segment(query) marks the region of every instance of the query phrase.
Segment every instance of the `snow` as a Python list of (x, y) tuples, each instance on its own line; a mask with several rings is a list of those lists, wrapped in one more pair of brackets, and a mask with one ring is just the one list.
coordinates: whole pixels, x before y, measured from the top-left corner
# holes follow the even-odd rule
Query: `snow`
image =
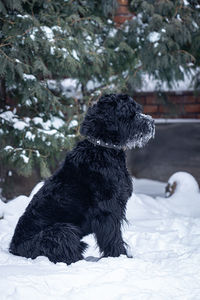
[(186, 0), (183, 0), (185, 6), (188, 6), (189, 4), (190, 3)]
[(198, 24), (194, 21), (192, 21), (193, 26), (195, 29), (199, 29), (199, 28)]
[(35, 117), (31, 120), (35, 123), (34, 124), (38, 125), (39, 124), (45, 129), (49, 129), (50, 125), (50, 121), (49, 120), (45, 122), (43, 120), (41, 117)]
[(11, 111), (6, 111), (0, 114), (0, 118), (1, 118), (5, 120), (10, 122), (16, 115)]
[(31, 106), (32, 104), (31, 100), (29, 99), (27, 99), (25, 103), (26, 103), (27, 106)]
[[(141, 92), (170, 91), (174, 91), (177, 93), (181, 93), (184, 91), (194, 91), (194, 80), (195, 74), (199, 73), (199, 67), (195, 70), (191, 69), (190, 73), (186, 73), (183, 69), (181, 70), (184, 76), (184, 80), (177, 80), (173, 82), (170, 87), (166, 82), (159, 80), (155, 79), (154, 76), (144, 73), (142, 75), (142, 86), (136, 89), (137, 92)], [(80, 99), (83, 97), (81, 89), (81, 85), (79, 83), (78, 79), (68, 78), (61, 81), (61, 86), (64, 96), (68, 98), (76, 98)], [(86, 87), (88, 91), (93, 90), (100, 88), (102, 83), (95, 78), (93, 78), (87, 82)], [(48, 80), (48, 84), (49, 88), (56, 89), (56, 81), (52, 80)], [(127, 77), (128, 74), (126, 70), (122, 74), (123, 78)], [(154, 45), (155, 49), (159, 44), (155, 41)], [(98, 52), (102, 52), (102, 48), (94, 50)], [(119, 47), (115, 47), (115, 52), (119, 51)], [(115, 88), (115, 84), (112, 88), (111, 84), (109, 87), (110, 89)], [(141, 61), (137, 66), (138, 69), (141, 65)], [(162, 56), (161, 52), (158, 52), (158, 56)], [(109, 81), (112, 81), (113, 76), (111, 76)], [(165, 32), (165, 28), (160, 31)], [(76, 54), (74, 52), (75, 58)]]
[(154, 43), (160, 40), (160, 36), (161, 36), (159, 32), (152, 31), (154, 32), (150, 32), (148, 36), (148, 40), (152, 43)]
[[(56, 129), (58, 129), (62, 127), (62, 125), (63, 127), (65, 123), (61, 118), (54, 116), (53, 117), (52, 115), (51, 120), (47, 120), (45, 123), (41, 117), (34, 117), (32, 120), (36, 125), (40, 124), (43, 129), (47, 131), (51, 129), (52, 127)], [(48, 134), (53, 134), (55, 133), (48, 132)], [(56, 130), (53, 132), (57, 132)]]
[(25, 81), (30, 80), (35, 81), (36, 79), (36, 77), (34, 75), (30, 74), (25, 74), (24, 72), (23, 77), (23, 78)]
[(54, 39), (54, 34), (51, 28), (46, 26), (40, 26), (40, 28), (44, 33), (47, 38), (50, 42), (53, 42), (54, 41), (53, 37)]
[(29, 197), (21, 196), (7, 203), (0, 202), (0, 225), (0, 290), (1, 300), (33, 300), (63, 300), (67, 299), (96, 300), (100, 299), (109, 300), (187, 300), (199, 300), (200, 288), (200, 268), (199, 264), (200, 258), (200, 193), (196, 182), (190, 174), (181, 172), (173, 175), (169, 180), (170, 185), (177, 181), (177, 188), (172, 196), (168, 198), (164, 197), (166, 183), (143, 179), (133, 179), (134, 193), (129, 200), (127, 208), (127, 217), (129, 224), (123, 224), (123, 237), (130, 247), (129, 252), (133, 254), (133, 259), (122, 256), (118, 258), (103, 258), (98, 261), (99, 253), (92, 235), (83, 238), (90, 246), (85, 255), (85, 260), (67, 266), (62, 263), (53, 264), (46, 257), (39, 257), (33, 260), (15, 256), (8, 253), (8, 246), (18, 219), (33, 196), (39, 189), (43, 183), (37, 185)]
[(160, 196), (164, 197), (164, 194), (166, 183), (161, 182), (148, 179), (134, 179), (133, 183), (134, 193), (138, 194), (142, 192), (142, 194), (146, 194), (153, 197)]
[(60, 26), (56, 25), (55, 24), (52, 28), (51, 26), (51, 29), (61, 33), (67, 33), (66, 29), (62, 29)]
[(16, 62), (21, 64), (22, 63), (19, 59), (15, 59)]
[(61, 118), (54, 116), (51, 118), (51, 123), (54, 128), (58, 129), (62, 127), (62, 125), (63, 127), (65, 123)]
[(20, 156), (23, 160), (26, 165), (29, 161), (29, 156), (28, 158), (25, 154), (21, 153), (23, 154), (20, 154)]
[(111, 28), (108, 34), (108, 37), (112, 37), (111, 38), (115, 37), (118, 31), (116, 28), (112, 28), (112, 30)]
[[(199, 217), (200, 215), (200, 193), (198, 184), (192, 175), (189, 174), (184, 172), (178, 172), (174, 174), (173, 174), (168, 181), (168, 190), (165, 196), (169, 196), (173, 191), (174, 185), (175, 183), (175, 192), (169, 197), (169, 201), (166, 202), (168, 203), (163, 203), (163, 207), (167, 208), (168, 209), (170, 208), (173, 213), (177, 214), (181, 214), (187, 216)], [(191, 198), (191, 190), (193, 191), (192, 196)], [(161, 200), (160, 198), (161, 203), (163, 202), (162, 198)]]
[(35, 37), (37, 32), (38, 32), (38, 28), (34, 27), (33, 29), (32, 27), (32, 31), (31, 29), (29, 33), (30, 33), (30, 38), (34, 41), (35, 41)]
[(39, 26), (41, 27), (36, 28), (38, 27), (33, 27), (31, 31), (30, 30), (31, 35), (30, 33), (30, 37), (34, 42), (36, 34), (39, 30), (37, 29), (40, 28), (40, 30), (44, 33), (45, 37), (50, 41), (48, 42), (52, 42), (53, 44), (54, 40), (54, 34), (52, 29), (56, 29), (54, 28), (55, 27), (51, 28), (47, 26)]
[(17, 116), (13, 110), (13, 112), (11, 111), (6, 111), (0, 114), (0, 118), (1, 118), (3, 122), (6, 121), (12, 124), (15, 129), (20, 130), (25, 130), (23, 129), (29, 125), (27, 123), (23, 121), (18, 119), (19, 118), (18, 115)]
[(34, 141), (36, 136), (36, 135), (32, 133), (29, 131), (27, 131), (25, 135), (25, 138), (30, 139), (28, 140)]
[(172, 185), (175, 181), (177, 184), (176, 191), (179, 193), (184, 193), (190, 194), (191, 188), (194, 196), (194, 193), (199, 193), (199, 188), (198, 184), (192, 175), (189, 174), (185, 172), (178, 172), (174, 174), (169, 178), (168, 183)]
[(167, 119), (163, 118), (158, 118), (160, 119), (154, 119), (154, 120), (156, 124), (171, 123), (200, 123), (200, 120), (198, 119), (189, 119), (191, 118), (185, 119), (178, 118), (174, 119), (166, 118)]
[(155, 128), (153, 120), (151, 116), (140, 113), (136, 116), (140, 119), (142, 118), (144, 121), (144, 119), (148, 120), (149, 125), (149, 132), (146, 134), (140, 135), (135, 135), (134, 139), (128, 140), (127, 144), (126, 142), (126, 146), (129, 150), (130, 149), (137, 147), (140, 148), (144, 146), (150, 139), (155, 137)]
[(23, 19), (27, 19), (28, 17), (28, 19), (32, 17), (29, 15), (25, 15), (17, 14), (16, 16)]
[[(171, 87), (169, 87), (167, 83), (160, 80), (155, 79), (154, 77), (146, 73), (143, 73), (142, 78), (142, 86), (135, 91), (140, 92), (146, 92), (165, 91), (174, 91), (178, 93), (178, 92), (187, 91), (192, 91), (194, 90), (194, 86), (193, 79), (195, 75), (195, 71), (197, 73), (199, 69), (196, 69), (196, 71), (192, 70), (191, 70), (190, 74), (183, 71), (184, 75), (184, 79), (182, 80), (177, 80), (174, 82), (173, 82)], [(157, 46), (157, 44), (153, 44), (156, 46)]]
[[(6, 111), (0, 114), (0, 118), (2, 119), (2, 123), (6, 122), (5, 121), (10, 123), (13, 127), (14, 128), (21, 131), (25, 129), (26, 128), (25, 138), (29, 140), (30, 141), (34, 142), (36, 135), (37, 134), (30, 132), (33, 130), (37, 130), (38, 134), (42, 133), (44, 142), (46, 139), (45, 135), (52, 135), (56, 138), (62, 139), (64, 141), (66, 137), (64, 134), (59, 131), (59, 129), (63, 127), (65, 125), (64, 114), (62, 117), (52, 116), (51, 115), (50, 119), (45, 122), (44, 122), (43, 118), (39, 117), (33, 117), (35, 118), (31, 119), (28, 117), (24, 117), (23, 120), (19, 120), (19, 116), (15, 114), (14, 109), (12, 113), (12, 111)], [(18, 148), (15, 149), (10, 146), (7, 146), (3, 148), (6, 151), (19, 151), (23, 150)], [(28, 164), (29, 158), (23, 155), (21, 155), (21, 156), (26, 164), (27, 162)], [(33, 125), (39, 125), (41, 126), (38, 126), (43, 128), (38, 128), (38, 127)], [(37, 153), (36, 151), (37, 156), (39, 156)], [(27, 127), (29, 127), (29, 131), (28, 129)]]
[(86, 85), (86, 87), (88, 91), (91, 90), (95, 89), (101, 86), (101, 83), (96, 79), (92, 79), (94, 80), (89, 80)]
[(38, 131), (43, 133), (47, 135), (53, 135), (57, 134), (57, 130), (53, 129), (52, 130), (48, 130), (38, 129)]
[(70, 129), (74, 127), (77, 127), (78, 125), (78, 121), (76, 120), (71, 120), (68, 126), (68, 129)]
[(8, 145), (3, 149), (6, 151), (12, 151), (14, 148), (12, 146)]
[(18, 121), (14, 123), (13, 126), (14, 128), (20, 130), (25, 130), (23, 129), (29, 125), (27, 124), (23, 121)]
[(76, 79), (71, 78), (67, 78), (63, 80), (62, 79), (61, 84), (62, 90), (65, 97), (70, 98), (76, 98), (81, 99), (82, 97), (81, 85), (80, 85), (78, 80)]
[(72, 51), (72, 55), (75, 59), (79, 61), (80, 60), (78, 56), (77, 51), (73, 49)]

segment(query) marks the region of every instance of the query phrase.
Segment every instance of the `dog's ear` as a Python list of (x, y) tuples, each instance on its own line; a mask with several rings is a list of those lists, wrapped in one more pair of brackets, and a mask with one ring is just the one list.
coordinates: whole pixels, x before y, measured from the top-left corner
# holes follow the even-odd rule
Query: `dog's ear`
[(142, 106), (136, 102), (130, 97), (126, 95), (122, 95), (125, 97), (119, 98), (117, 107), (116, 108), (116, 113), (118, 117), (123, 119), (124, 118), (132, 118), (136, 115), (135, 114), (142, 111)]
[(105, 112), (109, 113), (113, 112), (116, 108), (118, 104), (117, 105), (117, 100), (115, 95), (113, 94), (109, 94), (111, 95), (105, 95), (101, 97), (97, 103), (99, 113), (107, 113)]
[(123, 118), (129, 118), (130, 116), (134, 117), (136, 112), (136, 111), (133, 107), (133, 109), (131, 108), (129, 103), (125, 103), (121, 102), (122, 103), (119, 103), (116, 109), (116, 113), (118, 117)]
[(119, 139), (120, 137), (118, 133), (118, 124), (116, 121), (116, 114), (111, 102), (110, 102), (107, 98), (105, 102), (100, 104), (99, 102), (88, 109), (87, 113), (84, 120), (83, 121), (80, 129), (80, 133), (84, 136), (86, 137), (90, 137), (103, 140), (104, 142), (108, 142), (119, 143)]
[(117, 95), (115, 94), (107, 94), (103, 95), (98, 101), (98, 104), (107, 104), (105, 103), (110, 104), (116, 102), (117, 98)]

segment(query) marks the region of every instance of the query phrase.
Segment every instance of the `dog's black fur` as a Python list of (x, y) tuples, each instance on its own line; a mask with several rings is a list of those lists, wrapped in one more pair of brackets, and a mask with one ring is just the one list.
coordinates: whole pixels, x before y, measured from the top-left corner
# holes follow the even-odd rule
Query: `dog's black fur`
[(86, 137), (83, 141), (79, 142), (73, 150), (68, 153), (62, 167), (51, 177), (45, 182), (43, 186), (35, 195), (17, 224), (10, 246), (10, 252), (16, 255), (32, 258), (42, 255), (47, 256), (51, 262), (64, 262), (68, 264), (75, 262), (83, 258), (83, 253), (87, 246), (81, 239), (86, 235), (94, 232), (100, 250), (105, 257), (111, 256), (116, 257), (127, 253), (121, 233), (121, 225), (125, 217), (126, 203), (132, 192), (132, 183), (126, 167), (124, 148), (128, 146), (141, 146), (148, 141), (153, 134), (154, 128), (153, 120), (148, 116), (141, 114), (141, 107), (130, 96), (112, 94), (101, 97), (97, 104), (89, 108), (81, 128), (81, 134)]

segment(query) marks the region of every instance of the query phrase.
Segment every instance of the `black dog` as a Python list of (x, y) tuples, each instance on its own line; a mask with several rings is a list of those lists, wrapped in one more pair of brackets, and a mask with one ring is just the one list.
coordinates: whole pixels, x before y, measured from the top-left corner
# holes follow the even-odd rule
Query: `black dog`
[(111, 256), (116, 257), (122, 254), (127, 255), (124, 242), (121, 235), (121, 224), (125, 217), (126, 203), (132, 192), (132, 183), (126, 167), (124, 149), (138, 146), (142, 147), (154, 134), (154, 123), (151, 117), (141, 113), (141, 106), (128, 96), (111, 94), (101, 97), (98, 103), (89, 108), (81, 128), (81, 134), (86, 137), (72, 151), (67, 154), (64, 164), (53, 176), (48, 179), (32, 200), (17, 224), (10, 246), (10, 252), (16, 255), (32, 258), (39, 256), (47, 256), (51, 262), (64, 262), (68, 264), (75, 262), (83, 258), (83, 253), (87, 246), (81, 239), (86, 235), (94, 232), (100, 250), (105, 257)]

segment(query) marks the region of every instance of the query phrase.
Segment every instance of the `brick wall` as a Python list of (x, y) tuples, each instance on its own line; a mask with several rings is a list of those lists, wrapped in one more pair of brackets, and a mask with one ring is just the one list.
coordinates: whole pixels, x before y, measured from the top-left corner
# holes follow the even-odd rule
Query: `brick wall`
[(180, 94), (173, 92), (168, 92), (162, 93), (162, 97), (152, 92), (144, 92), (136, 93), (132, 96), (138, 103), (142, 104), (144, 109), (144, 113), (147, 113), (151, 115), (155, 118), (189, 118), (200, 119), (200, 95), (196, 95), (191, 91), (185, 91)]
[(117, 25), (118, 26), (119, 26), (125, 22), (127, 20), (131, 19), (134, 15), (129, 9), (129, 5), (128, 0), (118, 0), (118, 7), (115, 13), (114, 20)]
[[(155, 118), (191, 118), (200, 119), (200, 95), (195, 96), (193, 92), (187, 91), (183, 91), (180, 95), (175, 92), (170, 92), (162, 93), (162, 97), (159, 97), (156, 93), (150, 92), (141, 92), (134, 95), (135, 100), (143, 105), (145, 113), (149, 113), (151, 115)], [(131, 19), (134, 15), (134, 14), (130, 12), (128, 0), (118, 0), (118, 7), (115, 14), (114, 20), (117, 26), (119, 26), (124, 23), (127, 19)]]

